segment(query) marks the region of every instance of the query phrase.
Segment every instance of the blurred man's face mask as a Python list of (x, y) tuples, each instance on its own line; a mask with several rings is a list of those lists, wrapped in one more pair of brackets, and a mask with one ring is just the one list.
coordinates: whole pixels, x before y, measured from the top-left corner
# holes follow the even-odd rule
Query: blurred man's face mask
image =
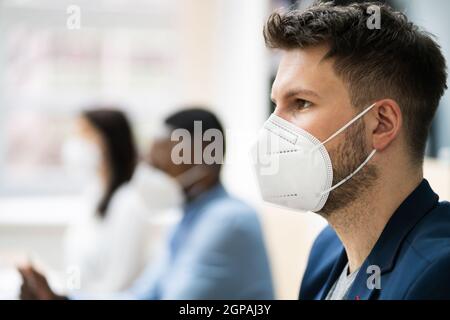
[(182, 188), (176, 180), (161, 170), (155, 168), (145, 163), (140, 163), (135, 170), (131, 184), (134, 189), (147, 208), (151, 210), (150, 214), (154, 215), (158, 212), (173, 208), (180, 207), (184, 200)]
[[(149, 162), (160, 170), (167, 172), (168, 164), (175, 166), (175, 162), (172, 156), (174, 152), (173, 149), (176, 145), (172, 139), (173, 132), (175, 129), (166, 125), (162, 125), (155, 133), (153, 137), (154, 142)], [(210, 174), (210, 170), (203, 164), (197, 164), (192, 166), (174, 177), (172, 179), (177, 182), (186, 193), (187, 198), (192, 198), (198, 195), (204, 191), (202, 186), (197, 184), (197, 183)]]
[(205, 170), (199, 166), (194, 166), (176, 177), (172, 177), (163, 171), (145, 163), (141, 163), (137, 167), (133, 176), (132, 184), (138, 194), (149, 209), (154, 213), (174, 208), (180, 207), (185, 201), (184, 189), (191, 186), (201, 179), (207, 174)]
[(375, 148), (368, 156), (365, 161), (344, 179), (332, 186), (333, 178), (333, 169), (331, 160), (325, 144), (341, 133), (372, 109), (375, 103), (364, 110), (322, 143), (313, 135), (276, 115), (272, 114), (263, 126), (257, 142), (252, 149), (253, 160), (255, 165), (256, 173), (262, 197), (265, 201), (291, 209), (318, 212), (323, 208), (331, 191), (340, 186), (347, 181), (366, 165), (376, 152)]

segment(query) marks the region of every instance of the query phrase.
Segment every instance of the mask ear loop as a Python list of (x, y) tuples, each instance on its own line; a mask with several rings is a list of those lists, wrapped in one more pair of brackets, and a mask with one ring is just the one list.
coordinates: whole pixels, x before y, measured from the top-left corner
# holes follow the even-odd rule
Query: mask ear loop
[(205, 169), (199, 165), (195, 165), (184, 172), (175, 177), (175, 180), (184, 188), (189, 187), (196, 183), (198, 181), (205, 177), (208, 173)]
[[(321, 147), (341, 133), (367, 113), (374, 107), (376, 103), (374, 103), (368, 107), (363, 111), (351, 120), (327, 139), (313, 148), (311, 151), (316, 150)], [(343, 184), (351, 178), (363, 168), (370, 160), (375, 154), (377, 150), (375, 148), (369, 155), (363, 163), (353, 172), (345, 178), (335, 185), (328, 189), (320, 193), (320, 197), (328, 193), (337, 188)]]
[(320, 194), (321, 196), (329, 192), (330, 192), (343, 184), (351, 178), (363, 168), (370, 160), (375, 154), (377, 150), (375, 148), (369, 155), (363, 163), (352, 173), (335, 185), (328, 189), (324, 191)]
[(376, 103), (374, 103), (359, 114), (351, 120), (345, 125), (328, 138), (320, 144), (315, 147), (314, 149), (317, 149), (324, 145), (331, 140), (341, 133), (345, 130), (355, 122), (365, 115), (367, 113), (374, 107)]

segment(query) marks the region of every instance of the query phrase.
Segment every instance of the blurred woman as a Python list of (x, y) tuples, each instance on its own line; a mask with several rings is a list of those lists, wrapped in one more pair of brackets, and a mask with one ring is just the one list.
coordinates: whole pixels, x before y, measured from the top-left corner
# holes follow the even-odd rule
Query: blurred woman
[[(157, 184), (165, 185), (165, 177), (156, 176), (152, 169), (138, 164), (138, 157), (130, 125), (125, 115), (118, 110), (104, 109), (83, 112), (76, 122), (74, 136), (67, 141), (63, 149), (63, 156), (69, 170), (78, 178), (83, 180), (87, 187), (90, 206), (88, 213), (68, 230), (65, 246), (67, 269), (75, 279), (71, 279), (72, 290), (79, 289), (81, 293), (103, 293), (114, 292), (127, 288), (140, 273), (151, 257), (164, 229), (159, 229), (154, 226), (151, 231), (146, 214), (153, 209), (145, 205), (144, 199), (153, 198)], [(170, 201), (176, 201), (178, 192), (174, 190)], [(166, 184), (172, 185), (169, 180)]]

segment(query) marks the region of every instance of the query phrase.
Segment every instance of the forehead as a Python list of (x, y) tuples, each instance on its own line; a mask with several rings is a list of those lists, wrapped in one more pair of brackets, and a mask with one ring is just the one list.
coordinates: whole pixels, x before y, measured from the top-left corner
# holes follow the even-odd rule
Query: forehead
[(272, 96), (275, 98), (282, 98), (284, 94), (290, 91), (294, 91), (300, 89), (313, 91), (320, 96), (331, 94), (336, 94), (338, 90), (345, 88), (342, 82), (337, 76), (334, 71), (333, 65), (334, 59), (323, 59), (328, 51), (328, 46), (315, 46), (302, 49), (298, 49), (286, 50), (282, 52), (281, 59), (278, 69), (277, 75), (272, 88)]

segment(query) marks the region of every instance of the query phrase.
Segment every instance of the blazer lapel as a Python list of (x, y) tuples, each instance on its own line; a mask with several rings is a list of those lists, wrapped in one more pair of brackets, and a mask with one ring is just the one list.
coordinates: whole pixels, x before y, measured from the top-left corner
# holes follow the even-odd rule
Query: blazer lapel
[(319, 294), (321, 300), (325, 300), (328, 294), (332, 287), (339, 277), (348, 261), (348, 259), (344, 248), (343, 248), (339, 257), (334, 264), (334, 265), (324, 286)]
[(356, 300), (377, 299), (382, 291), (375, 289), (371, 289), (367, 282), (372, 273), (368, 269), (369, 266), (375, 266), (379, 268), (380, 272), (379, 276), (391, 272), (395, 265), (396, 259), (407, 236), (416, 225), (438, 202), (438, 196), (434, 193), (425, 178), (419, 185), (403, 202), (390, 219), (371, 252), (361, 267), (356, 278), (347, 295), (347, 299), (351, 300), (356, 299)]
[(358, 273), (353, 284), (348, 291), (346, 296), (346, 300), (368, 300), (376, 298), (379, 294), (379, 290), (373, 289), (369, 289), (367, 282), (369, 274), (366, 272), (369, 266), (368, 260), (366, 260), (360, 268)]

